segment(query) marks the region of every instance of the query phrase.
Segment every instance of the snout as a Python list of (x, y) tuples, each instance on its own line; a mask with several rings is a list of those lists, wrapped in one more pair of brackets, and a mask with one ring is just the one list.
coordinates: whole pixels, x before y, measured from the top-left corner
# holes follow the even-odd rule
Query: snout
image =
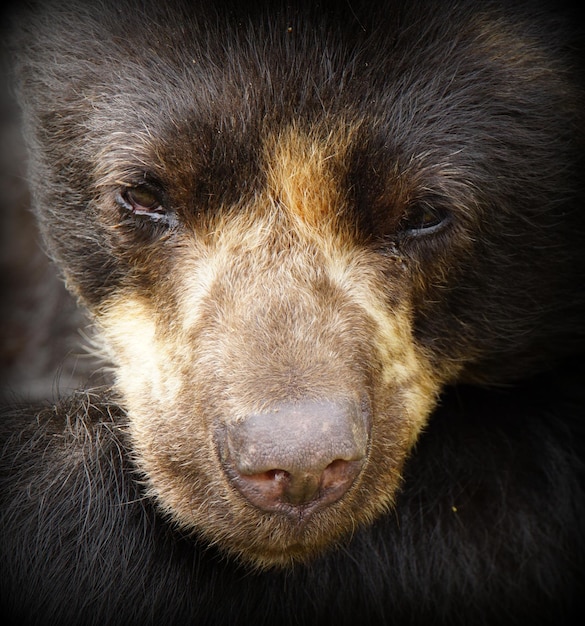
[(343, 400), (306, 401), (282, 403), (268, 412), (250, 415), (245, 419), (230, 424), (227, 428), (223, 445), (224, 467), (233, 485), (246, 499), (260, 509), (269, 512), (278, 511), (301, 516), (337, 501), (346, 493), (362, 469), (368, 450), (370, 424), (369, 413), (359, 402)]

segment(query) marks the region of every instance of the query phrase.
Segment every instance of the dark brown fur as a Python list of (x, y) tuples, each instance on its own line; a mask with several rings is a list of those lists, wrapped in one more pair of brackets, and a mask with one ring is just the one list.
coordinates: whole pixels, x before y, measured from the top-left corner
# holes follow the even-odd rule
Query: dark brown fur
[[(366, 617), (419, 623), (433, 615), (446, 623), (549, 617), (577, 608), (580, 590), (574, 573), (583, 559), (580, 425), (583, 398), (555, 378), (579, 376), (563, 361), (581, 353), (584, 339), (583, 79), (573, 31), (559, 18), (529, 6), (465, 2), (287, 4), (281, 7), (223, 2), (194, 7), (175, 1), (70, 5), (58, 2), (17, 21), (15, 72), (29, 146), (34, 205), (45, 241), (72, 290), (91, 313), (116, 372), (114, 402), (95, 399), (33, 414), (40, 421), (36, 436), (21, 413), (9, 419), (7, 450), (22, 450), (24, 466), (7, 484), (6, 540), (15, 586), (27, 586), (21, 563), (65, 544), (73, 567), (90, 571), (80, 584), (48, 582), (36, 607), (59, 619), (51, 594), (70, 599), (89, 624), (81, 598), (91, 590), (117, 607), (123, 592), (104, 591), (87, 559), (101, 558), (93, 540), (111, 532), (117, 550), (142, 523), (143, 543), (134, 536), (131, 550), (159, 582), (167, 575), (176, 611), (159, 612), (159, 600), (151, 597), (135, 613), (96, 601), (98, 619), (144, 619), (144, 614), (188, 621), (217, 608), (204, 590), (191, 597), (199, 566), (218, 578), (216, 593), (223, 595), (242, 563), (263, 571), (294, 566), (290, 582), (303, 619), (343, 619), (318, 599), (299, 601), (307, 583), (313, 595), (320, 574), (332, 605), (338, 561), (354, 586), (369, 562), (384, 582), (371, 575), (354, 603)], [(341, 498), (308, 514), (300, 506), (269, 512), (243, 496), (234, 477), (227, 432), (253, 415), (267, 415), (293, 403), (326, 401), (361, 406), (369, 442), (362, 470)], [(32, 522), (36, 490), (45, 484), (53, 507), (59, 508), (61, 482), (69, 500), (83, 499), (84, 522), (52, 536), (53, 514), (39, 502), (38, 522)], [(288, 580), (282, 573), (254, 573), (235, 604), (250, 614), (256, 581), (277, 590)], [(270, 600), (265, 620), (290, 620), (297, 604)], [(145, 503), (121, 513), (119, 533), (110, 526), (108, 508), (139, 498)], [(465, 384), (518, 387), (509, 393), (459, 390)], [(538, 524), (557, 535), (566, 553), (556, 557)], [(59, 572), (38, 564), (31, 590)], [(199, 541), (216, 546), (228, 561), (200, 554)], [(143, 585), (137, 571), (126, 577), (124, 566), (114, 576), (122, 582)], [(548, 379), (552, 387), (536, 404), (530, 395)], [(85, 501), (78, 482), (85, 473), (94, 496)], [(38, 551), (23, 547), (30, 532), (42, 539)], [(543, 493), (533, 493), (541, 454)], [(8, 452), (6, 465), (20, 467), (19, 453)], [(422, 606), (413, 600), (418, 579)], [(32, 489), (31, 503), (17, 494)]]

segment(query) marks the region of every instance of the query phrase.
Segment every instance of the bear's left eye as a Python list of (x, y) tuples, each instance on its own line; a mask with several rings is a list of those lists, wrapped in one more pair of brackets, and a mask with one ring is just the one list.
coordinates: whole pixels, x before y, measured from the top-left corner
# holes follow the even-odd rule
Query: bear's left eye
[(163, 206), (162, 195), (159, 191), (149, 185), (143, 184), (126, 188), (117, 196), (116, 200), (120, 206), (132, 212), (132, 214), (145, 217), (157, 222), (170, 225), (172, 222), (172, 214)]
[(448, 221), (449, 215), (445, 209), (428, 201), (422, 201), (412, 206), (411, 206), (399, 224), (399, 230), (407, 236), (414, 236), (427, 235), (435, 233), (442, 229)]

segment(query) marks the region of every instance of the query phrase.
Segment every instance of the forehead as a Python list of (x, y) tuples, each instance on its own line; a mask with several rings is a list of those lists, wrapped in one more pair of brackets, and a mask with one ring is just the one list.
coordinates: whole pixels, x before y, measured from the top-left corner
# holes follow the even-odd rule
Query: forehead
[[(308, 5), (301, 8), (218, 4), (216, 8), (186, 3), (178, 17), (152, 7), (132, 18), (125, 14), (120, 21), (104, 20), (108, 85), (103, 84), (103, 72), (96, 76), (90, 125), (100, 149), (96, 177), (99, 182), (121, 177), (120, 166), (138, 173), (147, 169), (175, 192), (180, 203), (189, 204), (195, 197), (201, 205), (232, 206), (268, 187), (284, 203), (310, 220), (340, 199), (341, 189), (367, 189), (367, 202), (375, 201), (390, 188), (399, 205), (409, 201), (411, 194), (404, 184), (403, 170), (424, 172), (424, 185), (433, 186), (433, 171), (454, 171), (465, 154), (461, 145), (475, 143), (474, 125), (485, 126), (485, 119), (464, 101), (478, 102), (483, 83), (469, 84), (475, 61), (464, 46), (445, 45), (445, 55), (437, 55), (449, 35), (449, 22), (436, 33), (412, 10), (398, 2), (362, 10), (359, 20), (350, 10)], [(486, 30), (469, 12), (459, 16), (458, 37)], [(308, 196), (300, 192), (310, 183), (319, 187)], [(465, 133), (453, 132), (454, 119), (467, 129)], [(461, 97), (445, 97), (461, 91)]]
[[(400, 47), (381, 27), (364, 29), (355, 18), (349, 20), (328, 8), (312, 8), (310, 3), (298, 9), (274, 6), (236, 9), (219, 4), (210, 10), (206, 3), (191, 3), (180, 16), (156, 15), (157, 11), (148, 10), (131, 20), (125, 14), (120, 23), (104, 19), (102, 41), (89, 43), (88, 57), (105, 56), (105, 64), (110, 67), (107, 86), (98, 68), (95, 78), (95, 96), (99, 104), (100, 94), (111, 96), (104, 103), (113, 119), (133, 126), (136, 131), (144, 130), (169, 137), (196, 139), (199, 144), (211, 151), (225, 137), (235, 149), (234, 139), (245, 137), (246, 146), (237, 146), (241, 153), (264, 127), (274, 128), (283, 122), (310, 125), (342, 115), (349, 120), (367, 110), (370, 119), (381, 116), (390, 109), (389, 102), (398, 93), (393, 82), (404, 70), (397, 67)], [(390, 9), (386, 9), (384, 23), (391, 23)]]

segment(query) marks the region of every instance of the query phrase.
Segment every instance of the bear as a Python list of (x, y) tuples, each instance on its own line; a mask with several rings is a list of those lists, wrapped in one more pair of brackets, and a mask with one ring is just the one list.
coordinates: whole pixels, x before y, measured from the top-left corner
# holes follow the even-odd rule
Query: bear
[(571, 10), (539, 3), (454, 0), (315, 2), (139, 0), (50, 1), (11, 11), (10, 55), (26, 141), (32, 203), (46, 249), (96, 328), (112, 381), (39, 403), (7, 404), (3, 410), (0, 509), (2, 615), (9, 624), (398, 624), (567, 624), (583, 616), (585, 545), (583, 342), (585, 337), (584, 86), (581, 33)]

